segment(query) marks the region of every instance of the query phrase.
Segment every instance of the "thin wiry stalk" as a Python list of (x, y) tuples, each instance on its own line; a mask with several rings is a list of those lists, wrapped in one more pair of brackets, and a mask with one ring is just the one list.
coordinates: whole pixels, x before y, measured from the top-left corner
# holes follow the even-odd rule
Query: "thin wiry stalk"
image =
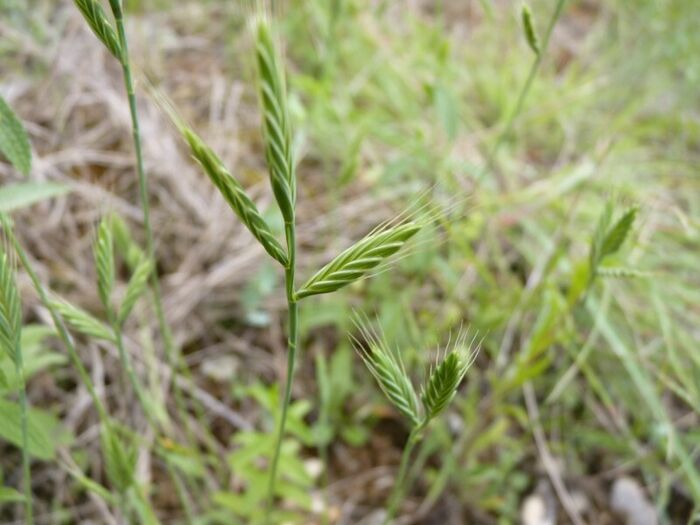
[(287, 102), (285, 80), (276, 44), (269, 23), (263, 15), (254, 21), (254, 33), (256, 44), (256, 59), (258, 74), (258, 86), (260, 106), (262, 111), (263, 131), (266, 147), (266, 156), (272, 189), (285, 222), (285, 234), (287, 245), (287, 254), (285, 268), (285, 282), (288, 310), (288, 345), (286, 377), (279, 424), (268, 484), (266, 522), (269, 523), (274, 499), (277, 473), (289, 406), (298, 345), (298, 321), (299, 311), (298, 298), (295, 289), (296, 254), (296, 220), (295, 216), (296, 188), (295, 163), (292, 144), (292, 133)]
[[(498, 137), (496, 142), (488, 157), (485, 167), (478, 175), (479, 180), (485, 175), (487, 171), (493, 168), (498, 154), (507, 137), (511, 134), (515, 121), (520, 114), (524, 106), (524, 103), (530, 91), (547, 50), (552, 32), (562, 13), (566, 0), (558, 0), (542, 40), (538, 47), (539, 51), (535, 54), (535, 58), (531, 66), (525, 82), (518, 96), (514, 109), (509, 115), (504, 128)], [(505, 179), (499, 181), (507, 190), (507, 183)]]
[(425, 421), (412, 430), (402, 453), (399, 471), (395, 480), (394, 485), (387, 508), (387, 512), (383, 521), (383, 525), (387, 525), (391, 523), (396, 513), (399, 504), (404, 495), (409, 461), (416, 445), (420, 440), (420, 433), (423, 429), (426, 423)]
[(24, 377), (24, 368), (21, 348), (17, 347), (16, 372), (20, 382), (19, 387), (19, 394), (21, 415), (22, 453), (23, 487), (24, 492), (25, 514), (25, 522), (30, 525), (34, 523), (33, 516), (33, 503), (31, 473), (28, 439), (28, 412), (29, 408), (26, 390), (26, 383)]
[(148, 179), (144, 167), (139, 120), (129, 55), (128, 42), (124, 26), (123, 11), (120, 0), (110, 0), (110, 4), (115, 19), (118, 37), (121, 50), (120, 60), (123, 72), (123, 78), (128, 100), (130, 112), (140, 200), (146, 237), (146, 250), (148, 257), (153, 262), (153, 269), (150, 281), (152, 293), (152, 299), (159, 327), (163, 340), (169, 365), (173, 369), (178, 362), (177, 349), (169, 326), (165, 318), (155, 256), (154, 239), (151, 221), (150, 206), (148, 191)]
[(296, 247), (296, 230), (294, 222), (287, 222), (285, 227), (288, 249), (288, 266), (285, 270), (285, 280), (288, 308), (288, 344), (287, 367), (284, 392), (282, 400), (282, 409), (276, 441), (274, 454), (272, 459), (268, 489), (268, 504), (265, 521), (269, 523), (270, 514), (274, 499), (275, 487), (282, 442), (284, 435), (288, 410), (291, 399), (291, 389), (293, 380), (298, 342), (298, 324), (299, 306), (296, 296), (294, 283), (295, 279)]

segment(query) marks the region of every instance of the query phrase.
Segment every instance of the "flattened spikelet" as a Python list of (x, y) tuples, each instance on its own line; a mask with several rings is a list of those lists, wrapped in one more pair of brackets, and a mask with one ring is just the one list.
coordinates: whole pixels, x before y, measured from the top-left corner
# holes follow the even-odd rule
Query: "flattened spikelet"
[(263, 116), (263, 134), (265, 139), (266, 155), (272, 188), (279, 207), (285, 220), (290, 223), (294, 221), (294, 210), (296, 199), (296, 185), (292, 144), (292, 137), (285, 86), (284, 75), (268, 22), (263, 16), (254, 21), (256, 45), (256, 59), (258, 74), (260, 103)]
[(19, 349), (21, 330), (21, 305), (19, 296), (14, 277), (14, 269), (6, 252), (0, 247), (0, 347), (14, 362), (17, 358), (16, 353)]
[(364, 343), (352, 338), (356, 350), (375, 379), (388, 400), (405, 416), (416, 426), (420, 421), (420, 417), (416, 392), (404, 367), (398, 350), (390, 349), (385, 341), (370, 328), (367, 320), (357, 317), (353, 320), (365, 339)]
[(85, 335), (109, 341), (114, 341), (114, 335), (111, 329), (106, 325), (78, 307), (62, 299), (56, 299), (50, 300), (50, 305), (65, 321), (71, 328)]
[(190, 129), (180, 124), (181, 131), (190, 147), (192, 154), (202, 167), (209, 178), (218, 189), (235, 213), (270, 255), (283, 265), (287, 266), (287, 256), (281, 245), (274, 236), (252, 200), (248, 196), (242, 186), (229, 172), (215, 153)]
[(524, 31), (527, 42), (531, 49), (536, 55), (540, 55), (540, 49), (539, 40), (534, 25), (534, 23), (531, 11), (527, 4), (523, 4), (521, 13)]
[(619, 250), (630, 232), (638, 211), (638, 208), (634, 207), (625, 211), (618, 221), (612, 227), (607, 234), (602, 245), (601, 256), (602, 258), (615, 253)]
[(111, 294), (114, 286), (115, 274), (115, 267), (112, 234), (109, 218), (102, 219), (98, 227), (97, 236), (94, 247), (94, 255), (97, 271), (98, 291), (101, 301), (105, 309), (109, 309)]
[(460, 331), (455, 342), (431, 372), (428, 379), (421, 392), (421, 397), (427, 420), (432, 419), (445, 409), (455, 396), (459, 386), (478, 353), (478, 347), (474, 348), (475, 337), (467, 341), (467, 331)]
[(73, 0), (92, 30), (98, 38), (107, 48), (113, 56), (120, 60), (122, 55), (121, 48), (117, 35), (109, 21), (100, 3), (96, 0)]
[(123, 324), (126, 320), (138, 299), (145, 291), (148, 285), (148, 280), (153, 270), (153, 265), (150, 259), (144, 256), (136, 266), (129, 281), (125, 295), (120, 307), (118, 319), (119, 324)]
[(395, 253), (414, 235), (420, 230), (421, 225), (414, 222), (410, 222), (389, 229), (370, 234), (343, 252), (339, 255), (310, 278), (297, 294), (298, 299), (307, 296), (332, 292), (353, 282), (378, 265), (384, 260)]

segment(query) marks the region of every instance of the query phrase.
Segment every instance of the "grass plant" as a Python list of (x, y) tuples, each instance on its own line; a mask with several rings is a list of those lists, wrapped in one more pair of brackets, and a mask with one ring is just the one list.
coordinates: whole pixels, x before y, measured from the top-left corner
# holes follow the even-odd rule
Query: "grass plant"
[(190, 148), (191, 153), (238, 217), (268, 253), (284, 270), (288, 317), (287, 328), (287, 367), (275, 447), (269, 471), (268, 498), (268, 521), (272, 511), (281, 448), (284, 437), (299, 342), (299, 301), (310, 296), (333, 292), (363, 277), (397, 251), (420, 230), (420, 223), (407, 222), (374, 232), (344, 251), (316, 273), (300, 289), (295, 286), (296, 262), (296, 217), (295, 210), (297, 194), (296, 163), (293, 153), (293, 134), (289, 114), (286, 82), (279, 48), (271, 22), (267, 16), (259, 15), (252, 20), (251, 25), (255, 46), (259, 97), (266, 157), (271, 185), (277, 205), (283, 218), (286, 248), (282, 248), (252, 200), (247, 196), (243, 187), (225, 167), (221, 161), (209, 147), (171, 111), (177, 125)]
[[(697, 463), (700, 366), (697, 350), (698, 278), (697, 120), (700, 43), (698, 10), (682, 0), (652, 2), (536, 0), (520, 3), (307, 1), (290, 9), (277, 1), (273, 20), (237, 3), (109, 0), (72, 0), (96, 37), (77, 30), (63, 2), (11, 2), (1, 6), (3, 83), (0, 101), (0, 212), (12, 212), (16, 229), (1, 215), (5, 238), (0, 259), (0, 520), (186, 524), (367, 522), (383, 507), (382, 520), (421, 522), (435, 516), (507, 523), (522, 521), (523, 503), (549, 484), (554, 494), (551, 510), (575, 523), (594, 523), (609, 515), (606, 491), (621, 477), (636, 479), (660, 523), (695, 523), (700, 515), (700, 476)], [(470, 195), (440, 221), (442, 243), (424, 232), (426, 222), (410, 212), (366, 233), (427, 185), (431, 196)], [(176, 137), (155, 112), (139, 111), (139, 68), (172, 96), (192, 124), (176, 117)], [(398, 458), (394, 487), (385, 501), (355, 488), (386, 479), (375, 458)], [(263, 156), (271, 189), (271, 210), (250, 189)], [(217, 196), (201, 187), (207, 177), (245, 229), (221, 224)], [(434, 359), (429, 351), (465, 325), (487, 336), (477, 345), (463, 333)], [(278, 381), (262, 382), (274, 370), (268, 357), (285, 337), (287, 361)], [(120, 142), (119, 108), (129, 108), (133, 145)], [(192, 170), (174, 144), (179, 133), (202, 170)], [(130, 238), (125, 220), (143, 224), (143, 249)], [(248, 65), (256, 71), (257, 103), (246, 88)], [(376, 323), (360, 317), (352, 327), (351, 309), (372, 309)], [(178, 347), (165, 321), (163, 304), (178, 325)], [(123, 198), (132, 186), (143, 205), (139, 211)], [(109, 202), (124, 218), (95, 209), (112, 192)], [(149, 39), (143, 58), (134, 54), (136, 38)], [(581, 494), (595, 494), (583, 508), (571, 504)], [(90, 246), (95, 263), (76, 260)], [(145, 172), (144, 152), (158, 160)], [(21, 295), (27, 276), (36, 292)], [(226, 137), (207, 145), (198, 135)], [(376, 381), (378, 403), (366, 402)], [(480, 366), (468, 370), (478, 345)], [(120, 176), (133, 164), (134, 180)], [(82, 71), (108, 73), (96, 80)], [(90, 41), (106, 49), (91, 53)]]
[(22, 318), (20, 298), (15, 280), (15, 272), (13, 263), (9, 257), (6, 249), (0, 247), (0, 348), (10, 359), (14, 364), (19, 384), (17, 388), (20, 401), (21, 418), (22, 468), (24, 503), (25, 513), (24, 517), (25, 523), (34, 524), (31, 472), (28, 439), (28, 402), (26, 388), (24, 363), (21, 342)]
[(400, 348), (389, 345), (383, 334), (371, 325), (367, 318), (356, 314), (355, 324), (360, 334), (360, 339), (353, 337), (355, 348), (386, 397), (408, 421), (411, 429), (403, 449), (399, 468), (389, 500), (383, 524), (388, 525), (392, 522), (407, 489), (406, 483), (409, 463), (415, 448), (423, 438), (422, 434), (430, 422), (443, 412), (454, 398), (461, 383), (478, 354), (478, 348), (475, 344), (475, 336), (470, 340), (466, 331), (459, 332), (453, 344), (448, 344), (429, 371), (426, 381), (421, 387), (420, 400), (402, 360)]

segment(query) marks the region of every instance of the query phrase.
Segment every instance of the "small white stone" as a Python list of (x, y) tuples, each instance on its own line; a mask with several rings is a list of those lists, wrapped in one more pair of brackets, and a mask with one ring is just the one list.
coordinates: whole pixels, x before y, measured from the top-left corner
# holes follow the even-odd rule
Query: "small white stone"
[(221, 356), (213, 358), (209, 358), (202, 363), (201, 370), (206, 377), (218, 382), (231, 382), (235, 377), (238, 366), (238, 361), (234, 358), (230, 356)]
[(655, 508), (648, 500), (643, 488), (634, 478), (624, 477), (616, 480), (613, 485), (611, 492), (610, 501), (611, 508), (625, 517), (627, 525), (658, 525), (658, 519)]
[(304, 461), (304, 466), (307, 473), (314, 479), (318, 478), (323, 471), (324, 466), (322, 461), (317, 458), (310, 458)]
[(532, 494), (525, 499), (521, 508), (521, 521), (522, 525), (554, 525), (554, 518), (548, 510), (547, 505), (543, 497), (537, 494)]

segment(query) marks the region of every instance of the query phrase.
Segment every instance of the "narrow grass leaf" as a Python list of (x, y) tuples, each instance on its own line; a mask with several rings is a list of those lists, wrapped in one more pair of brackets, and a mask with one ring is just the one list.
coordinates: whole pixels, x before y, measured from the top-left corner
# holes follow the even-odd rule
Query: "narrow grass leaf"
[(81, 12), (83, 16), (94, 33), (98, 38), (107, 48), (113, 56), (121, 61), (121, 47), (117, 35), (109, 21), (101, 5), (98, 0), (74, 0), (75, 4)]
[(7, 503), (20, 503), (25, 501), (24, 495), (18, 491), (10, 487), (0, 487), (0, 504)]
[(21, 122), (3, 98), (0, 95), (0, 150), (15, 168), (26, 176), (29, 172), (31, 168), (31, 150), (29, 140), (26, 132)]
[(62, 195), (68, 192), (71, 189), (66, 185), (48, 182), (26, 182), (22, 183), (5, 185), (0, 189), (0, 212), (9, 212), (35, 203), (49, 198)]
[(602, 267), (598, 268), (598, 273), (601, 277), (614, 278), (648, 278), (653, 276), (652, 272), (625, 267), (616, 267)]
[(602, 250), (612, 219), (613, 207), (611, 202), (607, 202), (603, 211), (600, 217), (590, 244), (589, 255), (590, 276), (591, 280), (595, 276), (596, 270), (602, 258)]
[(286, 222), (290, 223), (294, 222), (294, 209), (296, 198), (296, 186), (292, 142), (292, 137), (283, 71), (268, 21), (263, 16), (255, 21), (256, 55), (261, 109), (263, 114), (263, 131), (266, 147), (266, 157), (273, 191), (279, 207)]
[(287, 266), (287, 256), (284, 250), (273, 234), (253, 202), (248, 196), (241, 185), (224, 166), (222, 162), (214, 152), (191, 130), (180, 123), (180, 130), (190, 147), (194, 157), (200, 164), (211, 181), (218, 189), (229, 205), (244, 224), (270, 255), (284, 266)]
[(134, 270), (127, 287), (125, 295), (120, 307), (118, 319), (119, 324), (123, 324), (126, 320), (136, 302), (148, 287), (148, 280), (153, 270), (153, 266), (149, 258), (143, 257)]
[(102, 450), (104, 458), (107, 477), (116, 490), (123, 494), (130, 487), (133, 481), (136, 461), (135, 450), (120, 438), (110, 424), (103, 427), (101, 434)]
[(49, 303), (65, 321), (70, 326), (75, 330), (85, 335), (108, 341), (114, 341), (114, 335), (111, 329), (105, 324), (98, 320), (88, 313), (76, 306), (62, 299), (52, 299)]
[(332, 292), (346, 286), (361, 277), (388, 257), (400, 250), (405, 243), (420, 230), (421, 225), (414, 222), (409, 222), (398, 226), (368, 235), (357, 243), (344, 251), (310, 278), (307, 282), (297, 293), (297, 297), (301, 298), (312, 295)]

